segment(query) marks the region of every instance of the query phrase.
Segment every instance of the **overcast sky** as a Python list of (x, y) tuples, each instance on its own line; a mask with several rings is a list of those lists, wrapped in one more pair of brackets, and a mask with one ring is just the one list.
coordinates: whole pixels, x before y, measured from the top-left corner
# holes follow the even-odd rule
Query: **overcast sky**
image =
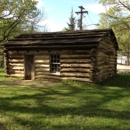
[(46, 16), (46, 20), (45, 20), (41, 22), (40, 21), (40, 25), (47, 25), (48, 32), (49, 31), (53, 32), (56, 31), (60, 31), (65, 27), (67, 27), (67, 22), (69, 22), (69, 20), (71, 13), (71, 9), (73, 8), (75, 18), (78, 20), (80, 15), (77, 15), (75, 12), (80, 10), (78, 6), (82, 6), (84, 7), (87, 12), (88, 10), (88, 15), (86, 14), (84, 15), (83, 22), (84, 25), (87, 25), (87, 28), (90, 29), (96, 28), (96, 26), (90, 24), (100, 24), (99, 21), (99, 17), (100, 19), (99, 13), (103, 12), (104, 10), (104, 8), (100, 5), (98, 4), (97, 0), (38, 0), (38, 5), (36, 6), (40, 9), (43, 8), (45, 12)]

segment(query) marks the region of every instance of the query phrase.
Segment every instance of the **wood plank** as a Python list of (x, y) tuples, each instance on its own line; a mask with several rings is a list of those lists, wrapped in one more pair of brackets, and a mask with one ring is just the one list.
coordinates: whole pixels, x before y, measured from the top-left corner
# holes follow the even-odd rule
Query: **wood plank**
[(74, 73), (68, 73), (70, 72), (66, 73), (68, 72), (60, 74), (64, 77), (64, 76), (69, 77), (92, 77), (92, 73), (84, 73), (74, 72), (76, 73), (72, 72)]
[(54, 79), (58, 80), (61, 80), (62, 78), (58, 76), (52, 75), (37, 75), (35, 77), (36, 79), (39, 78), (49, 79), (54, 80), (52, 79), (56, 80)]
[(72, 54), (74, 55), (70, 54), (72, 55), (65, 54), (61, 54), (60, 58), (63, 59), (69, 59), (74, 58), (72, 59), (85, 58), (91, 58), (92, 55), (91, 54), (87, 55), (89, 54)]
[(46, 76), (48, 75), (39, 75), (35, 77), (37, 78), (41, 78), (53, 80), (53, 79), (56, 80), (65, 80), (70, 79), (75, 81), (79, 81), (90, 82), (94, 82), (89, 78), (83, 78), (69, 77), (59, 77), (50, 75)]
[(50, 75), (61, 76), (61, 73), (51, 73), (48, 71), (44, 72), (40, 71), (42, 72), (35, 72), (36, 75)]
[(35, 63), (48, 63), (49, 65), (50, 60), (37, 60), (36, 58)]
[(9, 74), (24, 74), (24, 71), (19, 70), (15, 70), (11, 69), (9, 70)]
[(108, 55), (107, 55), (102, 51), (99, 50), (97, 54), (98, 57), (103, 57), (101, 56), (105, 57), (108, 57)]
[(15, 55), (19, 53), (16, 51), (8, 51), (9, 56), (10, 55), (14, 55), (15, 53)]
[(13, 69), (22, 70), (25, 68), (23, 67), (15, 66), (17, 67), (13, 66), (9, 66), (8, 65), (9, 69)]
[(43, 68), (35, 68), (35, 71), (38, 72), (44, 72), (49, 71), (50, 73), (50, 68), (45, 68), (41, 67)]
[(93, 65), (91, 64), (67, 64), (63, 63), (65, 64), (61, 64), (61, 67), (64, 67), (62, 68), (67, 67), (65, 68), (69, 67), (73, 68), (72, 67), (76, 68), (77, 67), (82, 68), (80, 67), (86, 68), (93, 67)]
[(50, 66), (50, 64), (35, 64), (35, 68), (49, 68)]
[(93, 71), (89, 69), (91, 68), (61, 68), (61, 72), (90, 72)]
[(91, 63), (91, 59), (84, 59), (81, 58), (77, 59), (61, 59), (60, 62), (63, 63), (74, 63), (72, 64), (79, 63)]
[(21, 62), (19, 63), (24, 62), (24, 59), (9, 59), (9, 62), (13, 62), (11, 63), (16, 62)]
[(63, 50), (50, 49), (46, 50), (42, 50), (39, 48), (40, 49), (33, 51), (35, 50), (31, 51), (33, 50), (24, 51), (26, 50), (20, 51), (22, 50), (17, 51), (11, 50), (13, 51), (8, 51), (8, 52), (10, 56), (13, 55), (11, 56), (16, 55), (23, 55), (24, 56), (26, 54), (33, 54), (37, 57), (38, 55), (40, 57), (42, 55), (47, 58), (48, 56), (48, 54), (64, 54), (62, 55), (66, 54), (64, 55), (73, 54), (77, 54), (90, 55), (91, 57), (91, 55), (93, 51), (94, 50), (92, 50), (85, 48), (81, 50), (77, 49), (71, 49), (65, 50), (61, 49)]
[[(57, 48), (62, 49), (66, 49), (64, 48), (69, 49), (71, 49), (73, 44), (75, 43), (71, 44), (70, 45), (70, 41), (68, 44), (62, 44), (60, 45), (52, 43), (51, 45), (50, 42), (48, 46), (48, 44), (44, 44), (44, 46), (36, 46), (38, 45), (33, 46), (27, 45), (29, 46), (20, 46), (20, 43), (19, 46), (15, 46), (15, 49), (19, 49), (20, 48), (22, 49), (27, 48), (25, 49), (34, 48), (32, 49), (36, 48), (40, 49), (38, 48), (49, 49), (47, 48), (52, 49)], [(87, 44), (81, 43), (83, 44), (76, 44), (72, 47), (75, 48), (86, 48), (90, 47), (91, 48), (96, 47), (99, 45), (97, 43)], [(10, 46), (11, 47), (7, 47), (10, 49), (14, 49), (14, 47)], [(29, 54), (33, 54), (35, 53), (29, 52), (27, 53)]]
[(92, 77), (92, 74), (90, 73), (78, 73), (80, 72), (76, 73), (57, 73), (43, 72), (37, 72), (34, 74), (39, 75), (52, 75), (64, 77)]
[(18, 55), (10, 55), (8, 56), (10, 60), (11, 59), (24, 59), (24, 55), (20, 55), (16, 54)]
[(49, 55), (47, 54), (48, 55), (43, 54), (45, 55), (35, 55), (35, 59), (39, 60), (42, 59), (49, 59)]
[(24, 74), (8, 74), (9, 77), (19, 77), (23, 78), (24, 76)]
[(19, 66), (24, 67), (24, 64), (22, 63), (18, 63), (12, 62), (14, 63), (10, 62), (9, 65), (12, 66)]

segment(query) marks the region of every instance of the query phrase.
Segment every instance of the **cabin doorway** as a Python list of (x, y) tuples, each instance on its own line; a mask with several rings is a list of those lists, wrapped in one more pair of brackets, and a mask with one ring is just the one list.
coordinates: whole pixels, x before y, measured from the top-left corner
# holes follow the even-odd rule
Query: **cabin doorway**
[(34, 55), (25, 55), (25, 59), (24, 57), (25, 61), (24, 59), (25, 64), (24, 62), (25, 70), (24, 69), (25, 76), (25, 80), (30, 80), (34, 79)]

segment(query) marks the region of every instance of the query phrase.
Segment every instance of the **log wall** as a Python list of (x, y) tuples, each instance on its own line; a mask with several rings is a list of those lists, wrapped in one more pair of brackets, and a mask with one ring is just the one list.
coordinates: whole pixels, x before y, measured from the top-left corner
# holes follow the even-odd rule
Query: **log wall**
[(21, 53), (20, 55), (17, 51), (7, 51), (5, 54), (5, 59), (6, 73), (7, 76), (15, 77), (19, 77), (24, 78), (24, 54)]
[(96, 71), (95, 74), (97, 78), (96, 79), (95, 81), (97, 82), (104, 81), (102, 80), (106, 79), (111, 76), (115, 75), (117, 71), (116, 66), (117, 53), (115, 48), (113, 44), (109, 39), (106, 39), (106, 41), (101, 41), (98, 48), (97, 54), (97, 58), (96, 58), (97, 60), (95, 64), (96, 68), (95, 67)]
[[(51, 50), (47, 51), (39, 51), (38, 54), (35, 54), (35, 78), (39, 78), (54, 79), (69, 79), (83, 81), (92, 82), (93, 75), (92, 73), (93, 67), (91, 57), (93, 50), (63, 50), (57, 51), (59, 50)], [(59, 54), (60, 56), (60, 64), (61, 70), (60, 68), (60, 73), (50, 73), (50, 61), (49, 56), (52, 54)]]
[[(12, 50), (8, 51), (8, 57), (6, 57), (7, 53), (5, 55), (6, 58), (5, 58), (8, 62), (6, 63), (7, 69), (7, 75), (15, 77), (13, 76), (24, 78), (24, 56), (27, 55), (34, 55), (34, 60), (35, 74), (35, 78), (55, 79), (69, 79), (81, 81), (93, 82), (93, 80), (94, 60), (96, 55), (95, 51), (97, 50), (93, 49), (90, 49), (92, 50), (50, 50), (46, 51), (41, 50), (31, 51), (32, 50), (24, 51), (21, 50), (17, 51)], [(60, 56), (60, 64), (61, 70), (60, 68), (60, 73), (50, 73), (50, 55), (53, 54), (59, 54)]]
[[(34, 55), (34, 71), (35, 69), (34, 76), (36, 78), (41, 78), (58, 80), (63, 79), (69, 79), (81, 81), (92, 82), (98, 82), (102, 81), (115, 74), (116, 74), (116, 63), (117, 53), (113, 43), (112, 43), (110, 39), (105, 39), (100, 42), (98, 48), (94, 48), (90, 49), (86, 48), (78, 50), (79, 49), (63, 50), (57, 50), (53, 49), (41, 50), (40, 49), (32, 50), (31, 49), (15, 51), (16, 50), (9, 50), (4, 53), (5, 57), (6, 74), (9, 76), (15, 77), (19, 77), (24, 78), (24, 59), (25, 55)], [(50, 55), (54, 55), (52, 54), (59, 54), (60, 56), (60, 73), (50, 73)]]

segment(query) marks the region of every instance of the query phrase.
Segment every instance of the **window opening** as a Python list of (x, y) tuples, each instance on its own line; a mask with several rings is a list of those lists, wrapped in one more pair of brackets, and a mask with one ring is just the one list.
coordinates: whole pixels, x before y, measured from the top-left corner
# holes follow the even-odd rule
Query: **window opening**
[(60, 55), (50, 55), (50, 71), (51, 73), (55, 73), (60, 72)]

